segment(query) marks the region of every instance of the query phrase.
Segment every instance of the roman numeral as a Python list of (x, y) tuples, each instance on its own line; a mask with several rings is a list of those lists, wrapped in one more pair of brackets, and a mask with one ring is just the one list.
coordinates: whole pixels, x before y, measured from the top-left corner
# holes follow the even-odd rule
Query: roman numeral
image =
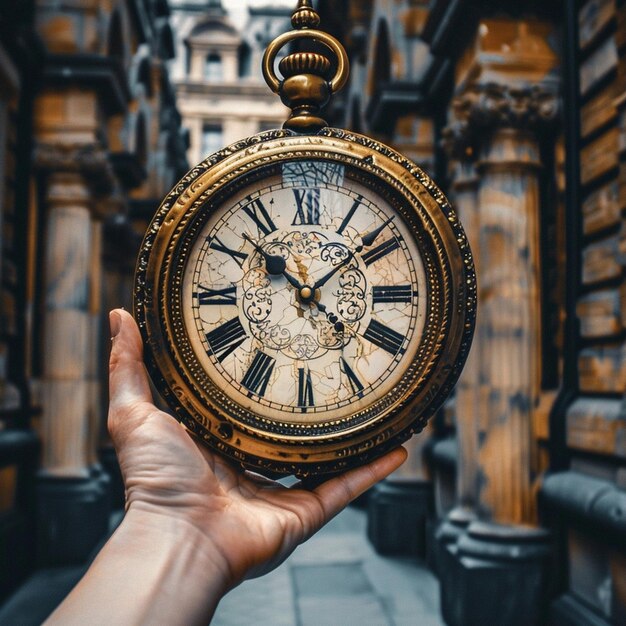
[(354, 395), (356, 395), (361, 398), (363, 397), (364, 386), (350, 367), (345, 359), (342, 356), (341, 361), (341, 369), (345, 374), (348, 379), (349, 384)]
[(297, 209), (295, 218), (291, 225), (319, 225), (320, 219), (320, 189), (300, 189), (294, 188), (293, 191), (295, 197)]
[(236, 305), (237, 303), (235, 286), (222, 289), (213, 289), (201, 287), (199, 291), (193, 293), (193, 297), (198, 299), (199, 306), (212, 305)]
[(411, 285), (403, 285), (401, 286), (383, 286), (373, 287), (373, 304), (394, 303), (411, 303), (414, 293)]
[(392, 252), (400, 247), (399, 241), (395, 238), (386, 241), (362, 256), (362, 258), (366, 266), (369, 266)]
[(307, 408), (315, 406), (314, 402), (313, 389), (310, 370), (303, 368), (299, 368), (298, 387), (298, 406), (306, 413)]
[(215, 239), (209, 243), (209, 247), (214, 250), (228, 254), (241, 268), (243, 264), (248, 257), (248, 255), (242, 252), (234, 250), (225, 245), (219, 238), (215, 237)]
[(230, 354), (243, 344), (247, 337), (246, 333), (238, 317), (236, 317), (217, 328), (206, 335), (211, 351), (220, 363), (224, 361)]
[(402, 348), (405, 340), (404, 336), (396, 332), (374, 319), (373, 318), (363, 336), (373, 344), (395, 356), (400, 351), (403, 355), (406, 350)]
[(275, 365), (275, 359), (261, 351), (257, 351), (253, 361), (246, 373), (241, 383), (245, 387), (251, 392), (261, 397), (264, 396)]
[(272, 220), (264, 204), (260, 199), (256, 199), (243, 208), (244, 212), (254, 221), (260, 231), (266, 236), (278, 229)]
[(361, 204), (363, 199), (362, 196), (358, 196), (353, 205), (349, 211), (346, 215), (341, 225), (337, 231), (338, 234), (342, 234), (348, 225), (357, 210)]

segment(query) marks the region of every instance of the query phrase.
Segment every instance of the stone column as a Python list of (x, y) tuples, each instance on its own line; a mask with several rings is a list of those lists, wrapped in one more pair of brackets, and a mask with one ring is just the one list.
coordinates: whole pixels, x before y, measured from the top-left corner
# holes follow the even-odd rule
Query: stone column
[(432, 485), (424, 457), (424, 450), (429, 441), (431, 425), (404, 444), (408, 452), (408, 459), (399, 470), (371, 489), (368, 499), (368, 537), (377, 551), (382, 554), (398, 554), (424, 557), (426, 552), (426, 523), (432, 508)]
[[(470, 507), (477, 516), (455, 539), (440, 547), (447, 575), (442, 582), (442, 612), (450, 625), (493, 623), (512, 625), (534, 624), (541, 620), (545, 597), (550, 549), (547, 533), (536, 526), (537, 457), (532, 429), (533, 413), (539, 404), (541, 379), (540, 214), (539, 174), (541, 169), (539, 136), (557, 113), (557, 94), (537, 87), (515, 89), (491, 84), (474, 88), (461, 96), (467, 116), (467, 130), (472, 134), (477, 150), (479, 235), (474, 245), (480, 252), (478, 325), (474, 352), (470, 359), (457, 398), (460, 450), (458, 504)], [(486, 387), (487, 397), (480, 391)]]
[[(456, 386), (455, 406), (457, 451), (456, 492), (456, 505), (437, 526), (434, 537), (433, 565), (440, 577), (450, 576), (453, 570), (445, 564), (448, 548), (454, 552), (457, 541), (471, 522), (476, 519), (479, 483), (478, 452), (481, 417), (484, 413), (481, 402), (485, 397), (482, 370), (481, 348), (483, 344), (478, 326), (475, 337), (463, 371)], [(474, 152), (472, 145), (465, 145), (466, 131), (459, 132), (462, 122), (458, 119), (446, 129), (444, 143), (452, 162), (452, 201), (466, 232), (473, 254), (477, 275), (480, 282), (480, 222), (478, 208), (478, 188), (479, 180), (473, 160)]]
[(40, 477), (38, 498), (40, 555), (44, 564), (65, 564), (83, 561), (106, 531), (108, 524), (108, 496), (105, 484), (90, 471), (94, 460), (90, 449), (89, 432), (90, 394), (92, 383), (90, 377), (92, 353), (90, 306), (90, 293), (93, 282), (92, 265), (94, 229), (91, 214), (91, 192), (81, 172), (80, 163), (64, 153), (65, 158), (39, 159), (39, 166), (49, 165), (46, 193), (46, 226), (44, 282), (44, 328), (42, 398), (43, 414), (43, 467)]

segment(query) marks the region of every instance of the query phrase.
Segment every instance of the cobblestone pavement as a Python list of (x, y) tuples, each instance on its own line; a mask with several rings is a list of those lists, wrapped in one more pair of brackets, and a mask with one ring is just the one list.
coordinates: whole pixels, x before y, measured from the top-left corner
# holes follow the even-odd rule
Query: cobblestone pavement
[(267, 576), (246, 582), (223, 598), (211, 626), (444, 626), (439, 611), (439, 588), (435, 577), (421, 564), (409, 559), (383, 558), (375, 553), (365, 536), (366, 515), (361, 511), (351, 508), (346, 510), (308, 542), (302, 546), (279, 568)]

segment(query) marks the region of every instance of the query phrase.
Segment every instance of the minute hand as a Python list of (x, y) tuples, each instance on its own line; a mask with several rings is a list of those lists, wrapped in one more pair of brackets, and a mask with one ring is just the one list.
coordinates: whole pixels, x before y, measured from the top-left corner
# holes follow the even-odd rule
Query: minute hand
[[(316, 282), (313, 288), (315, 290), (321, 288), (325, 284), (341, 269), (351, 261), (354, 257), (355, 252), (350, 251), (348, 255), (340, 264), (336, 266), (329, 272)], [(361, 246), (355, 251), (360, 252)]]

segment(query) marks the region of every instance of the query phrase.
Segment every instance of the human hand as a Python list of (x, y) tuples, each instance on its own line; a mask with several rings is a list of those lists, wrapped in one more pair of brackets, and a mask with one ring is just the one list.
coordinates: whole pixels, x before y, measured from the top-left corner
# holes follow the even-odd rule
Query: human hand
[(110, 364), (110, 402), (109, 427), (118, 455), (126, 487), (127, 515), (147, 527), (172, 526), (184, 528), (216, 567), (220, 578), (219, 593), (223, 593), (248, 577), (258, 576), (276, 567), (301, 543), (312, 535), (351, 501), (397, 468), (406, 459), (406, 452), (400, 448), (366, 466), (331, 479), (312, 490), (297, 488), (288, 489), (275, 482), (244, 472), (196, 442), (176, 420), (154, 406), (142, 357), (141, 337), (133, 319), (126, 311), (114, 311), (111, 315), (113, 342)]

